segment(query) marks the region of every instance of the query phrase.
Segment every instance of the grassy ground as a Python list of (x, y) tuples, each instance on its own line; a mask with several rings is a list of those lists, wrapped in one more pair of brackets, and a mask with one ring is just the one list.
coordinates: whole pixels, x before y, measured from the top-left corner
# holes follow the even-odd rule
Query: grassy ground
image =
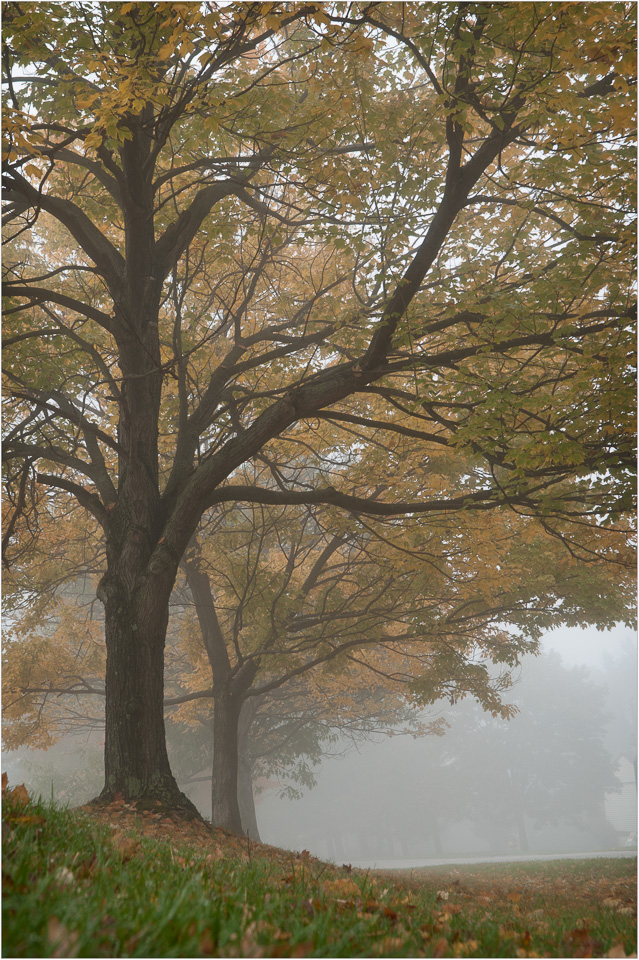
[(96, 813), (58, 810), (49, 805), (32, 804), (20, 789), (3, 794), (3, 957), (492, 957), (635, 956), (636, 859), (551, 862), (431, 869), (389, 875), (329, 866), (310, 856), (253, 844), (203, 825), (177, 823), (159, 813), (140, 816), (123, 802)]

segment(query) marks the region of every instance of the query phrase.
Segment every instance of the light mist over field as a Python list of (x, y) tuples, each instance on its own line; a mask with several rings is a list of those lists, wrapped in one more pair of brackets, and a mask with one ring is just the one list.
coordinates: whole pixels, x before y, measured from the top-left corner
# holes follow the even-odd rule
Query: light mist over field
[[(281, 777), (256, 777), (256, 813), (262, 841), (341, 862), (481, 856), (629, 849), (628, 836), (636, 831), (637, 682), (636, 637), (631, 630), (620, 628), (612, 631), (559, 630), (545, 636), (541, 656), (525, 658), (507, 699), (520, 711), (509, 721), (493, 718), (469, 699), (456, 704), (438, 703), (426, 717), (442, 716), (448, 724), (445, 735), (414, 738), (398, 731), (366, 741), (341, 736), (326, 744), (323, 761), (305, 770), (317, 783), (312, 787), (294, 780), (283, 769)], [(23, 781), (32, 792), (76, 805), (96, 795), (102, 787), (101, 731), (95, 730), (57, 744), (48, 751), (24, 750), (3, 754), (3, 767), (13, 785)], [(206, 817), (210, 816), (210, 788), (205, 767), (199, 776), (179, 783)]]

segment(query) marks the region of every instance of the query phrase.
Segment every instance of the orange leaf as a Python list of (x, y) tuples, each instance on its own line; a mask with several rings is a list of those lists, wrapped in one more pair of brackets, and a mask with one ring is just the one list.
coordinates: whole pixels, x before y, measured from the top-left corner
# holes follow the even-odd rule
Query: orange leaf
[(342, 897), (358, 896), (360, 893), (359, 887), (351, 880), (347, 878), (337, 879), (333, 881), (329, 881), (324, 884), (324, 888), (326, 892), (332, 895)]
[(213, 956), (215, 952), (215, 944), (212, 938), (210, 930), (207, 929), (201, 934), (198, 949), (200, 956)]
[(141, 848), (139, 840), (127, 836), (122, 833), (116, 832), (112, 838), (112, 844), (124, 861), (130, 860), (137, 855)]
[(9, 800), (17, 805), (25, 806), (29, 803), (30, 799), (24, 784), (22, 784), (17, 786), (12, 790), (8, 792), (7, 796)]

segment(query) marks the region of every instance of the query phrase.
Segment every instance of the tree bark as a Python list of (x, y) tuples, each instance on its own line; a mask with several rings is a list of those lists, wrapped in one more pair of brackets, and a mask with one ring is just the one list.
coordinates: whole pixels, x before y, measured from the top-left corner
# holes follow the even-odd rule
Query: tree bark
[(252, 771), (251, 765), (245, 754), (240, 753), (239, 758), (238, 783), (238, 799), (243, 832), (252, 840), (261, 842), (257, 819), (253, 788)]
[(240, 713), (238, 743), (239, 758), (238, 775), (238, 800), (243, 832), (252, 840), (261, 842), (257, 820), (253, 786), (253, 765), (251, 759), (249, 745), (250, 728), (254, 715), (254, 705), (245, 701)]
[[(253, 839), (259, 839), (252, 798), (252, 785), (250, 781), (247, 787), (243, 782), (247, 772), (240, 771), (240, 732), (241, 716), (244, 711), (242, 730), (245, 743), (253, 714), (246, 703), (246, 695), (255, 677), (258, 667), (257, 662), (231, 664), (226, 646), (225, 638), (218, 619), (209, 577), (199, 566), (197, 541), (193, 537), (190, 557), (183, 562), (183, 568), (194, 600), (204, 646), (206, 650), (213, 677), (213, 756), (212, 783), (212, 822), (214, 826), (238, 833), (246, 833)], [(239, 792), (243, 792), (244, 819), (240, 812)]]
[(243, 700), (231, 689), (232, 684), (228, 682), (219, 686), (214, 696), (214, 742), (212, 780), (212, 822), (214, 826), (242, 834), (243, 830), (238, 799), (239, 754), (238, 749), (239, 717)]
[(127, 801), (136, 801), (139, 807), (161, 804), (199, 819), (198, 810), (179, 789), (170, 769), (166, 747), (163, 703), (164, 681), (164, 651), (168, 614), (168, 600), (173, 579), (170, 569), (160, 578), (143, 573), (129, 586), (114, 561), (101, 582), (99, 594), (104, 604), (107, 658), (106, 669), (105, 724), (105, 786), (99, 799), (112, 800), (116, 794), (122, 794)]

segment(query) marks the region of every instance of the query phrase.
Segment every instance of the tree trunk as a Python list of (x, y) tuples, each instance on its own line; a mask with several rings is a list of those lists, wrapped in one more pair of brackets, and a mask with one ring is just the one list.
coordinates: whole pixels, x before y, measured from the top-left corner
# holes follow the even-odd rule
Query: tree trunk
[(107, 655), (105, 713), (105, 786), (100, 799), (111, 800), (120, 792), (127, 801), (136, 801), (139, 807), (161, 804), (199, 818), (198, 810), (179, 789), (170, 769), (165, 740), (163, 697), (164, 689), (164, 651), (171, 580), (170, 573), (161, 579), (148, 574), (137, 581), (133, 590), (127, 588), (121, 577), (107, 573), (100, 586), (100, 596), (104, 603)]
[[(233, 666), (229, 658), (223, 633), (218, 619), (208, 574), (199, 568), (199, 548), (195, 536), (191, 542), (190, 558), (184, 561), (183, 565), (194, 600), (203, 640), (211, 668), (213, 680), (213, 742), (212, 795), (212, 822), (214, 826), (240, 833), (247, 832), (252, 839), (259, 839), (254, 811), (245, 813), (245, 827), (241, 816), (238, 794), (242, 786), (239, 761), (240, 743), (240, 716), (244, 712), (243, 732), (246, 739), (253, 715), (246, 702), (246, 695), (258, 670), (258, 661)], [(245, 792), (250, 794), (252, 807), (252, 785)]]
[(214, 742), (212, 780), (212, 822), (214, 826), (242, 834), (243, 830), (238, 800), (238, 773), (239, 769), (238, 748), (239, 717), (243, 700), (230, 690), (231, 683), (225, 683), (216, 690), (214, 696)]
[(240, 714), (238, 740), (239, 761), (238, 772), (238, 800), (243, 832), (252, 840), (257, 842), (261, 840), (257, 821), (253, 787), (253, 764), (251, 758), (249, 746), (250, 742), (250, 729), (255, 713), (255, 702), (245, 701)]
[(245, 755), (239, 754), (238, 786), (238, 799), (243, 832), (252, 840), (261, 842), (257, 820), (252, 779), (252, 770), (250, 762)]

